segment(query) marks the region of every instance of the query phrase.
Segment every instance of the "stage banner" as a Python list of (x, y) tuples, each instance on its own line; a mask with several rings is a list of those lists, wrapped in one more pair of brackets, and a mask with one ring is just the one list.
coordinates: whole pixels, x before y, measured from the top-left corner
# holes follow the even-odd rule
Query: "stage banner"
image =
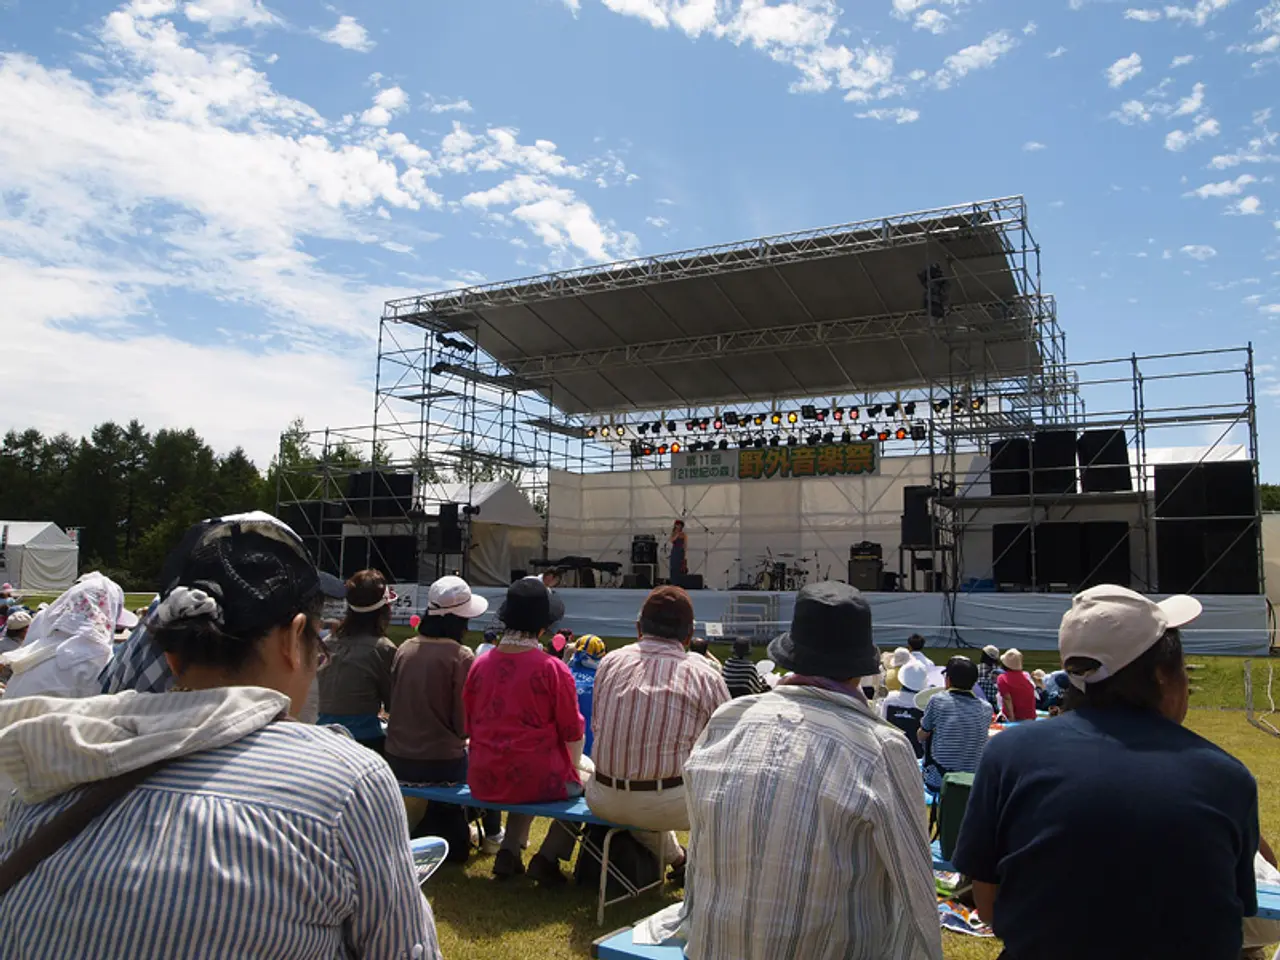
[(419, 605), (420, 599), (424, 608), (428, 586), (414, 583), (399, 583), (391, 586), (397, 597), (392, 609), (391, 623), (399, 625), (408, 625), (410, 617), (415, 614), (421, 615), (422, 609)]
[(673, 484), (713, 483), (740, 480), (755, 480), (872, 475), (878, 473), (879, 461), (877, 444), (873, 442), (852, 442), (807, 446), (782, 446), (680, 454), (673, 457), (671, 476)]

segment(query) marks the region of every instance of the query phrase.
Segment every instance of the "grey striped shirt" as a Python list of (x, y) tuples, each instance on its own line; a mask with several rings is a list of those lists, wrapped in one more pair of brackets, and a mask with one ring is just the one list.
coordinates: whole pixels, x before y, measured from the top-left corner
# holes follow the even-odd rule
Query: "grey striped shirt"
[[(347, 958), (437, 960), (439, 954), (431, 911), (418, 888), (409, 850), (405, 816), (396, 781), (381, 758), (334, 731), (297, 723), (274, 723), (230, 744), (179, 759), (134, 790), (0, 899), (0, 949), (7, 960), (62, 960), (69, 957), (170, 958), (260, 958), (264, 960)], [(31, 806), (12, 799), (0, 839), (0, 860), (6, 859), (39, 825), (70, 804), (81, 791), (76, 789)]]
[(736, 699), (718, 708), (684, 767), (691, 826), (685, 905), (689, 960), (941, 960), (941, 941), (918, 766), (913, 751), (902, 735), (854, 697), (808, 686), (782, 686), (767, 694)]

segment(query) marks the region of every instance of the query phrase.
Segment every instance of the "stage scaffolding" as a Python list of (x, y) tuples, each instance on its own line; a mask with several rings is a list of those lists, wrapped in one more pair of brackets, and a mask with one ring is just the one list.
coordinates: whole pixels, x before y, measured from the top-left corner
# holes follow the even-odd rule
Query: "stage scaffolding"
[[(1151, 437), (1190, 428), (1201, 446), (1215, 449), (1243, 432), (1248, 458), (1256, 459), (1252, 361), (1248, 350), (1070, 364), (1054, 298), (1041, 287), (1040, 249), (1030, 230), (1025, 200), (1014, 196), (390, 301), (380, 319), (373, 421), (362, 427), (317, 431), (306, 438), (314, 454), (299, 470), (280, 470), (280, 506), (320, 497), (338, 500), (347, 531), (372, 533), (349, 501), (346, 478), (356, 470), (412, 471), (417, 478), (411, 507), (398, 520), (426, 545), (431, 518), (443, 501), (469, 507), (477, 484), (500, 477), (518, 485), (548, 523), (552, 471), (588, 473), (669, 467), (676, 445), (725, 443), (727, 450), (762, 441), (889, 432), (881, 455), (926, 455), (939, 495), (932, 500), (936, 541), (928, 551), (949, 590), (960, 589), (957, 559), (961, 531), (974, 528), (982, 479), (958, 474), (967, 455), (987, 453), (993, 441), (1056, 426), (1066, 429), (1124, 428), (1133, 462), (1146, 464)], [(1214, 382), (1226, 373), (1203, 368), (1202, 358), (1220, 358), (1245, 385), (1241, 402), (1155, 400), (1169, 383)], [(818, 425), (788, 418), (808, 405), (827, 410), (858, 408), (859, 418)], [(1043, 498), (1029, 497), (1021, 505), (1030, 524), (1046, 510)], [(1143, 497), (1141, 527), (1148, 541), (1154, 524)], [(467, 570), (466, 543), (448, 568)], [(1141, 469), (1135, 490), (1149, 489), (1149, 470)], [(738, 425), (709, 426), (731, 412)], [(1222, 427), (1220, 442), (1204, 431)]]

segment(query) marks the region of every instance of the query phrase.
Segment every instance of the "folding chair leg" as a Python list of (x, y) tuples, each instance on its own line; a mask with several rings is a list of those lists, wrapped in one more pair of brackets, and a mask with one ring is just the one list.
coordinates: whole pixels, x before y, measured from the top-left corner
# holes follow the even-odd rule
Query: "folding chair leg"
[(611, 828), (607, 832), (603, 843), (600, 868), (600, 877), (597, 919), (597, 926), (604, 925), (604, 912), (606, 904), (607, 886), (609, 875), (609, 862), (611, 843), (614, 835), (618, 833), (620, 828)]

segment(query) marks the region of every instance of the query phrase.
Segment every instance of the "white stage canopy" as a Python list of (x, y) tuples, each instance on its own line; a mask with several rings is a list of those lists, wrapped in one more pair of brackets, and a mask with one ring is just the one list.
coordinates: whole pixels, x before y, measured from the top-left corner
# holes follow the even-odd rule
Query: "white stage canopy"
[(0, 582), (8, 582), (21, 591), (61, 592), (73, 584), (78, 572), (78, 545), (54, 523), (46, 521), (0, 521)]
[(527, 569), (530, 560), (541, 555), (543, 520), (524, 495), (511, 482), (500, 480), (468, 486), (464, 484), (444, 491), (442, 500), (470, 504), (479, 511), (471, 519), (470, 581), (474, 585), (504, 585), (510, 583), (512, 570)]

